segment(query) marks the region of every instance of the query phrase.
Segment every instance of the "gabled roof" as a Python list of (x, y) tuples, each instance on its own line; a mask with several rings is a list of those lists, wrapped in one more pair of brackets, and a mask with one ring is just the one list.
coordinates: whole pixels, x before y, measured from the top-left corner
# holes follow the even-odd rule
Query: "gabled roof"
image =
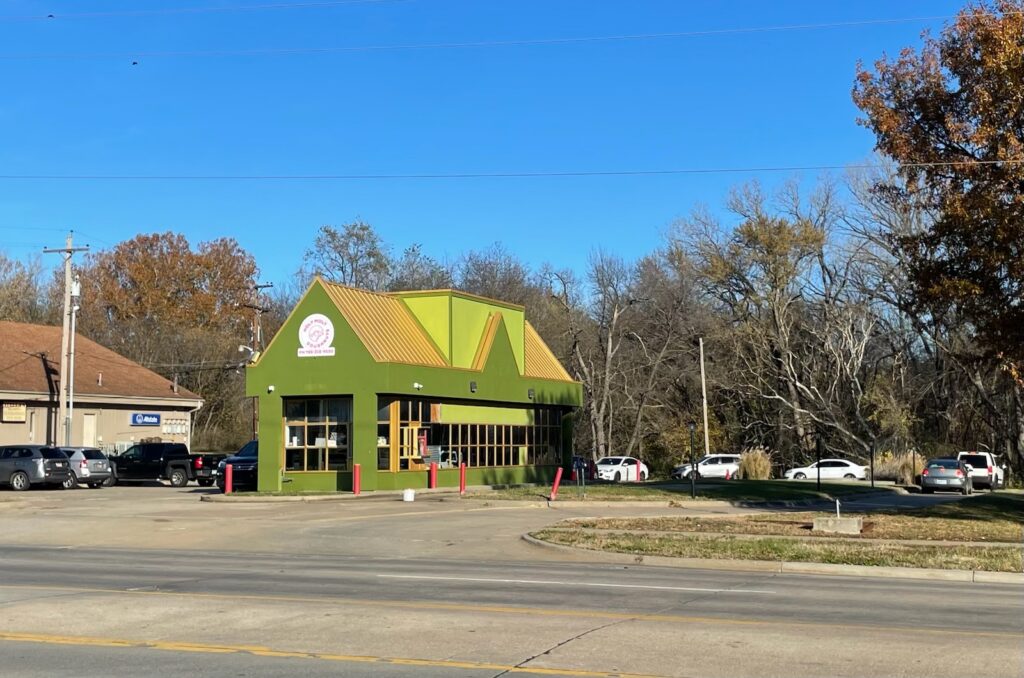
[(325, 291), (369, 352), (377, 362), (391, 362), (440, 367), (448, 366), (444, 358), (400, 298), (344, 286), (321, 280)]
[[(179, 387), (175, 393), (172, 382), (156, 373), (83, 336), (76, 334), (75, 345), (75, 394), (96, 396), (157, 398), (185, 401), (201, 401), (201, 396)], [(58, 392), (62, 327), (0, 321), (0, 391), (49, 395)]]
[[(453, 294), (468, 299), (520, 311), (522, 307), (451, 290), (436, 290), (421, 292), (380, 293), (350, 287), (318, 279), (326, 293), (376, 362), (391, 362), (436, 367), (452, 366), (402, 299), (409, 296)], [(534, 328), (528, 321), (524, 321), (525, 337), (524, 377), (574, 382)], [(477, 371), (483, 370), (494, 344), (495, 336), (502, 324), (502, 312), (491, 312), (483, 328), (471, 369)]]

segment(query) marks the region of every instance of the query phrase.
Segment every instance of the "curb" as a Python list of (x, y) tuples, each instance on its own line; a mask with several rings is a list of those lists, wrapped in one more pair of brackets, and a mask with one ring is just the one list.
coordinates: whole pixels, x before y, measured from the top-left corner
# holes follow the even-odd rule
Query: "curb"
[(593, 561), (614, 564), (647, 565), (688, 569), (706, 569), (787, 574), (803, 574), (960, 582), (965, 583), (1010, 584), (1024, 586), (1024, 573), (998, 572), (869, 566), (781, 561), (681, 558), (598, 551), (556, 544), (537, 539), (528, 534), (523, 534), (522, 539), (528, 544), (540, 548), (577, 555), (585, 554)]
[[(401, 499), (404, 490), (386, 490), (367, 492), (357, 495), (347, 492), (341, 492), (329, 494), (319, 494), (269, 495), (239, 494), (226, 495), (218, 493), (201, 495), (199, 501), (219, 503), (270, 503), (340, 501), (387, 500)], [(447, 495), (458, 495), (458, 488), (446, 488), (415, 489), (416, 497), (440, 495), (443, 497)]]

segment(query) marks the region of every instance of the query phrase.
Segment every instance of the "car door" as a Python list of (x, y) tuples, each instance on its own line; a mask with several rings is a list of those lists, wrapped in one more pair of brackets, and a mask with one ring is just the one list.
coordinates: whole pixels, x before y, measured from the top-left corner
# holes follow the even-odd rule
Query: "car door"
[(9, 483), (10, 477), (15, 469), (15, 455), (18, 448), (10, 447), (5, 447), (0, 453), (0, 482)]
[(708, 459), (705, 466), (702, 469), (701, 473), (704, 477), (713, 478), (720, 478), (724, 477), (724, 468), (722, 465), (722, 457), (715, 456)]
[(148, 479), (154, 479), (160, 477), (163, 473), (162, 463), (163, 457), (163, 446), (159, 445), (148, 445), (143, 446), (139, 470), (140, 473), (139, 478)]
[(117, 477), (125, 479), (133, 479), (139, 477), (139, 466), (142, 452), (140, 446), (132, 446), (125, 452), (117, 457), (116, 463)]
[(837, 461), (826, 461), (821, 462), (822, 470), (821, 475), (822, 479), (835, 479), (840, 478), (844, 475), (846, 466), (843, 462)]

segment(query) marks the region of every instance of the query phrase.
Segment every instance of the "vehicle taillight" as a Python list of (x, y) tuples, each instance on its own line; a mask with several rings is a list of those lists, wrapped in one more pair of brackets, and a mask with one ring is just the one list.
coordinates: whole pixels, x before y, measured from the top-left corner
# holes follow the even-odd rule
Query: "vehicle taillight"
[(84, 469), (88, 467), (88, 463), (86, 459), (82, 459), (80, 462), (80, 468)]
[(203, 462), (202, 457), (196, 457), (194, 460), (194, 468), (197, 469), (201, 469), (203, 466)]
[(922, 476), (927, 476), (928, 474), (928, 469), (923, 469), (921, 473)]
[(963, 472), (959, 469), (958, 468), (955, 472), (955, 473), (957, 477), (961, 477), (963, 476)]
[(988, 474), (992, 474), (993, 470), (993, 468), (990, 464), (987, 468), (987, 472)]

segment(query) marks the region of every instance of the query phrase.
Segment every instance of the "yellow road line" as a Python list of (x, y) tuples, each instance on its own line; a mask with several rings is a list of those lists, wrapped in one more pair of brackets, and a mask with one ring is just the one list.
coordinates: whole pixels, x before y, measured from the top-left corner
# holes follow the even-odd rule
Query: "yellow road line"
[(6, 632), (0, 632), (0, 641), (97, 647), (149, 649), (195, 653), (242, 654), (274, 658), (292, 658), (351, 663), (367, 663), (435, 667), (454, 669), (500, 671), (512, 673), (590, 678), (660, 678), (654, 675), (561, 668), (537, 667), (531, 668), (497, 663), (356, 655), (291, 651), (258, 646), (232, 645), (219, 645), (171, 641), (147, 641), (127, 639)]
[(809, 622), (680, 615), (621, 612), (597, 610), (545, 608), (518, 606), (483, 605), (422, 601), (402, 601), (321, 596), (316, 597), (302, 596), (236, 594), (95, 588), (52, 585), (14, 585), (0, 584), (0, 590), (47, 590), (91, 594), (196, 598), (210, 600), (296, 603), (326, 605), (360, 605), (368, 607), (459, 612), (472, 612), (551, 617), (561, 617), (640, 621), (659, 623), (811, 628), (821, 629), (860, 630), (887, 633), (917, 633), (946, 636), (969, 637), (1020, 638), (1022, 634), (1013, 632), (926, 628), (907, 626), (881, 626), (866, 624), (845, 624), (829, 622)]

